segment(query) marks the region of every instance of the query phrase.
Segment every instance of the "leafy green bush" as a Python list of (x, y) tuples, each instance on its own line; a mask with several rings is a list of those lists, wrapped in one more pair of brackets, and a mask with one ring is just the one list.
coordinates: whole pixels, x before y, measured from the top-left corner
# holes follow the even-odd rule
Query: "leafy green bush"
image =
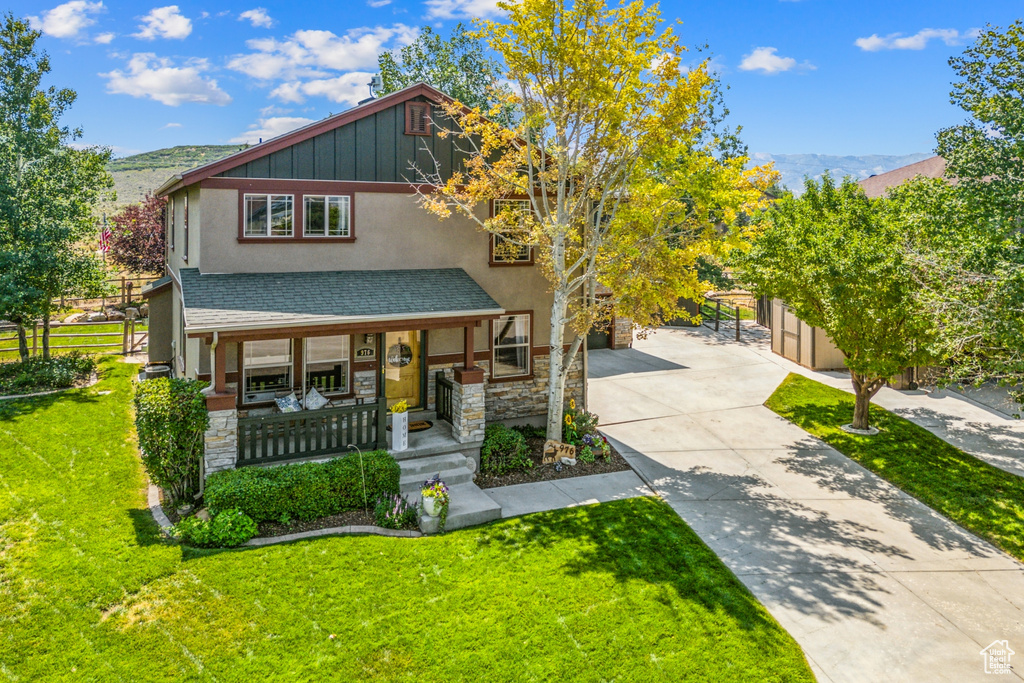
[(579, 461), (588, 464), (593, 464), (596, 458), (591, 446), (584, 445), (579, 451), (578, 456)]
[(255, 536), (258, 531), (256, 522), (243, 512), (236, 510), (224, 510), (217, 514), (208, 522), (195, 517), (188, 517), (173, 527), (172, 534), (188, 545), (205, 548), (214, 547), (235, 547), (241, 545)]
[[(380, 450), (362, 454), (362, 468), (359, 454), (350, 454), (322, 463), (303, 463), (264, 468), (248, 467), (213, 473), (207, 479), (204, 496), (207, 506), (214, 511), (233, 509), (241, 510), (258, 522), (278, 520), (285, 516), (301, 520), (309, 520), (372, 505), (382, 495), (399, 493), (400, 466), (387, 451)], [(365, 494), (363, 481), (365, 473)]]
[(534, 466), (530, 456), (530, 449), (522, 433), (499, 423), (488, 424), (485, 430), (485, 436), (481, 451), (481, 461), (480, 470), (484, 473), (498, 475), (529, 469)]
[(86, 355), (76, 350), (66, 354), (56, 355), (45, 361), (42, 357), (32, 357), (25, 361), (14, 361), (0, 362), (0, 394), (19, 394), (71, 387), (78, 381), (88, 377), (96, 370), (96, 359), (92, 356)]
[(404, 497), (398, 494), (390, 494), (380, 497), (377, 501), (374, 510), (375, 521), (378, 526), (389, 529), (414, 529), (418, 527), (418, 516), (416, 507), (408, 502)]
[(179, 501), (195, 493), (199, 483), (200, 465), (204, 452), (204, 434), (210, 424), (204, 397), (200, 393), (207, 383), (184, 379), (158, 378), (139, 382), (134, 396), (135, 420), (143, 463), (151, 481), (168, 493), (172, 501)]
[(563, 427), (563, 442), (579, 446), (585, 436), (596, 434), (597, 426), (599, 419), (597, 415), (582, 409), (577, 409), (575, 400), (571, 398), (569, 408), (564, 412)]

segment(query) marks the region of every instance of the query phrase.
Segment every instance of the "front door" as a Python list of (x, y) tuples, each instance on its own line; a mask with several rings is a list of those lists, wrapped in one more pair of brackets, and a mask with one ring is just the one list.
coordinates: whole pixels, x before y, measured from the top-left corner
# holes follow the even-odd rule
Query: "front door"
[(423, 377), (421, 331), (406, 331), (404, 332), (387, 332), (385, 340), (385, 386), (388, 408), (404, 399), (411, 409), (421, 407)]

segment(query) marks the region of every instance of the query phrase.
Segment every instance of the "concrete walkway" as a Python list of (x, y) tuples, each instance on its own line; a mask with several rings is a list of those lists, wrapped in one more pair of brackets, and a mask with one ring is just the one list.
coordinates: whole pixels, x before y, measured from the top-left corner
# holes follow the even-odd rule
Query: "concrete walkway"
[(484, 493), (501, 505), (503, 518), (512, 517), (538, 512), (636, 497), (655, 495), (633, 470), (593, 475), (485, 489)]
[(1006, 639), (1024, 661), (1024, 567), (762, 406), (793, 365), (768, 354), (765, 341), (748, 337), (739, 343), (704, 329), (664, 329), (627, 351), (590, 353), (590, 408), (601, 416), (602, 430), (637, 470), (725, 562), (802, 646), (820, 681), (987, 681), (980, 651), (993, 641)]

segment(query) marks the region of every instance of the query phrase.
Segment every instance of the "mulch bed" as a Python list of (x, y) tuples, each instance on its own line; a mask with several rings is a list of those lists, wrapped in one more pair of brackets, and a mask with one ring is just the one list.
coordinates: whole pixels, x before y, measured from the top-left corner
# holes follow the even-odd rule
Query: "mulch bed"
[(541, 465), (545, 439), (540, 437), (528, 437), (527, 441), (531, 448), (531, 457), (535, 466), (528, 470), (501, 475), (477, 474), (474, 483), (482, 489), (553, 480), (566, 479), (575, 477), (609, 473), (630, 470), (630, 466), (612, 446), (608, 462), (599, 454), (592, 465), (578, 461), (575, 466), (562, 465), (561, 472), (556, 471), (555, 464)]
[(294, 520), (288, 524), (282, 524), (278, 522), (263, 522), (258, 524), (258, 537), (272, 537), (327, 528), (347, 526), (368, 525), (376, 525), (373, 513), (358, 509), (308, 521)]

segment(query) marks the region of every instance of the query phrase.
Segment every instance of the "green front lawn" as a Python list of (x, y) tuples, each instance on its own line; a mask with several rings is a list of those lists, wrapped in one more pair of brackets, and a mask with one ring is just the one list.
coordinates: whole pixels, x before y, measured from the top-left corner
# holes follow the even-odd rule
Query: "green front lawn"
[(854, 395), (792, 373), (766, 402), (767, 407), (823, 440), (850, 458), (889, 481), (965, 528), (987, 539), (1018, 559), (1024, 560), (1024, 479), (995, 467), (950, 445), (925, 429), (874, 405), (870, 408), (870, 424), (881, 431), (876, 436), (859, 436), (842, 431), (839, 426), (851, 423), (854, 409)]
[(129, 405), (131, 366), (109, 359), (102, 364), (103, 381), (89, 389), (0, 405), (0, 672), (5, 680), (143, 681), (218, 680), (457, 680), (480, 681), (814, 680), (798, 646), (671, 510), (658, 500), (637, 499), (528, 516), (430, 538), (332, 537), (256, 549), (225, 551), (189, 550), (162, 540), (144, 505), (144, 479), (132, 444)]

